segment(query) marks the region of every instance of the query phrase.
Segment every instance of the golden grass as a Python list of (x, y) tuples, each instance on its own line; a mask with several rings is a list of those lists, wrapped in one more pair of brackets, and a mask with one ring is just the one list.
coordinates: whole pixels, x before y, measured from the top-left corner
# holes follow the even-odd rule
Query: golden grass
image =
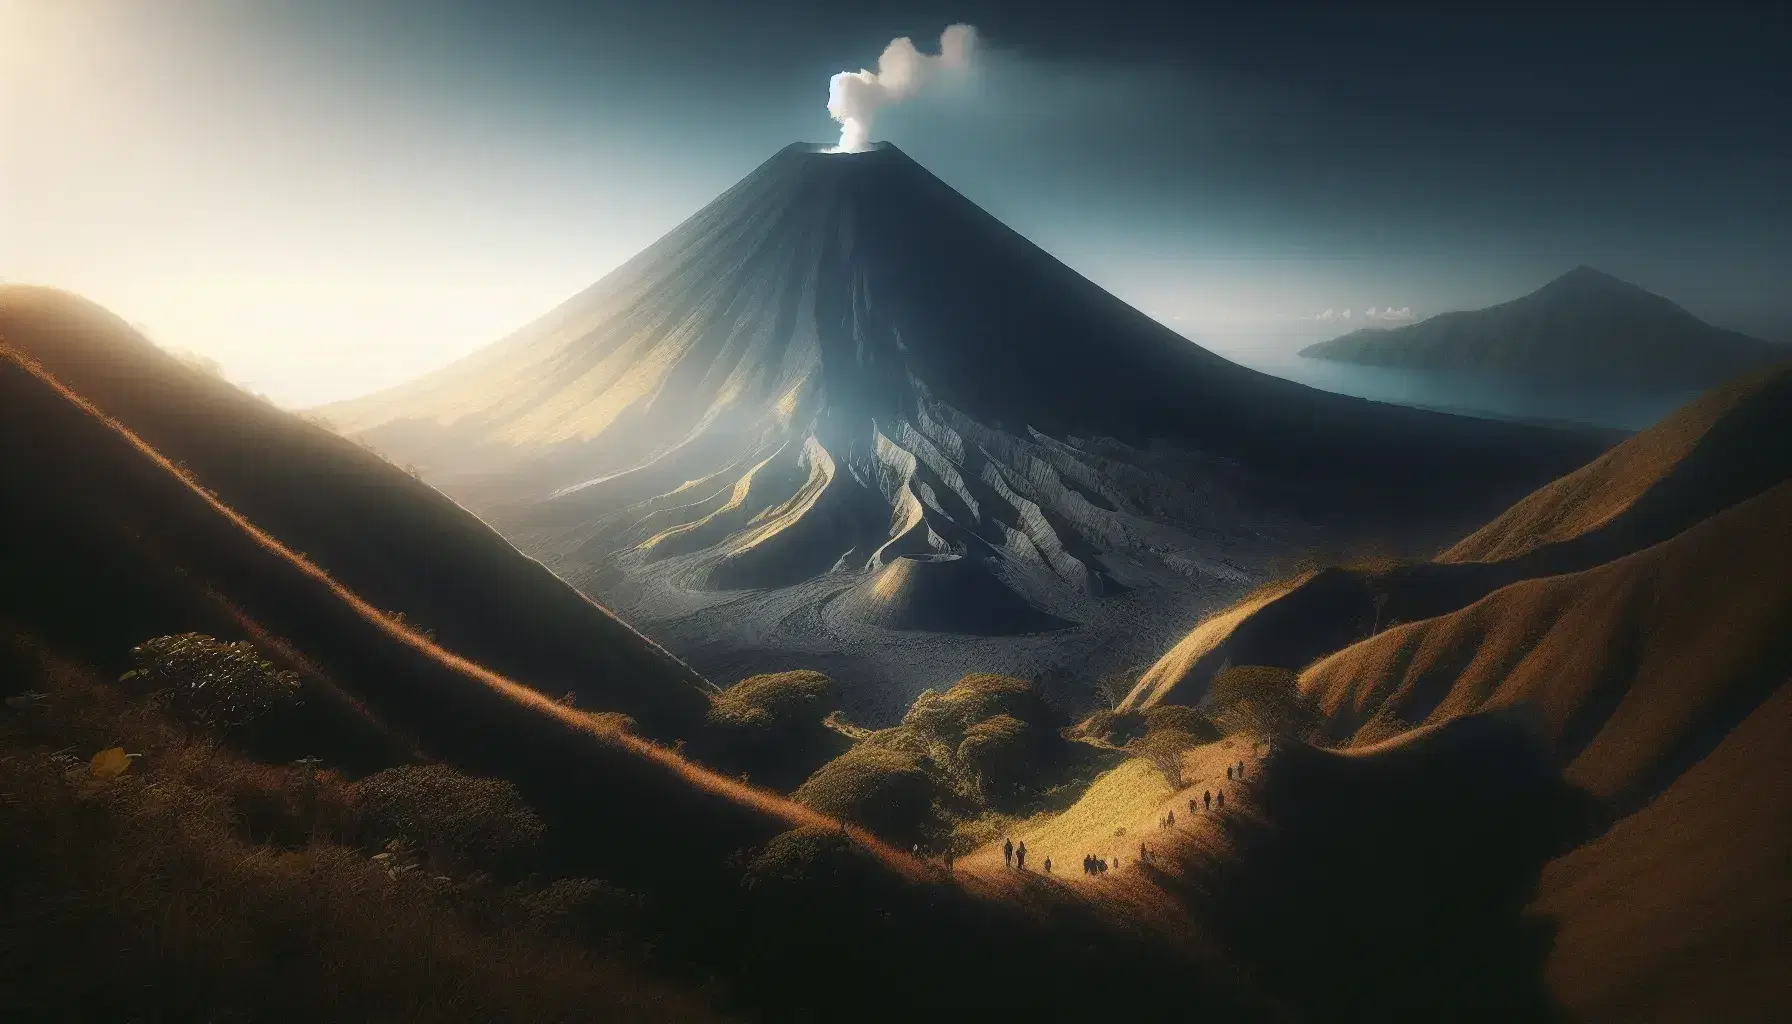
[[(1792, 367), (1782, 366), (1746, 376), (1701, 395), (1646, 431), (1619, 444), (1589, 464), (1537, 490), (1439, 556), (1442, 562), (1494, 562), (1520, 557), (1540, 547), (1585, 535), (1615, 520), (1665, 480), (1743, 406), (1755, 401), (1784, 402), (1792, 377)], [(1725, 437), (1724, 444), (1747, 443), (1747, 438)]]
[(1792, 834), (1792, 681), (1787, 681), (1712, 753), (1645, 809), (1615, 825), (1607, 835), (1546, 865), (1533, 909), (1559, 928), (1545, 968), (1550, 987), (1571, 1019), (1589, 1021), (1792, 1019), (1792, 991), (1785, 979), (1786, 936), (1792, 935), (1792, 872), (1786, 869)]
[(1407, 722), (1435, 722), (1486, 708), (1528, 705), (1568, 764), (1569, 779), (1619, 806), (1633, 807), (1667, 784), (1701, 743), (1706, 749), (1792, 665), (1792, 495), (1790, 481), (1651, 548), (1585, 572), (1515, 583), (1456, 613), (1398, 627), (1329, 656), (1301, 674), (1301, 685), (1345, 736), (1385, 709)]
[[(1160, 769), (1146, 758), (1130, 758), (1095, 779), (1077, 802), (1061, 813), (1039, 815), (1014, 825), (1011, 831), (963, 860), (965, 867), (982, 871), (1002, 870), (1001, 844), (1006, 837), (1027, 844), (1029, 870), (1039, 871), (1047, 855), (1054, 860), (1054, 876), (1065, 882), (1080, 885), (1087, 881), (1081, 873), (1082, 856), (1089, 853), (1129, 865), (1136, 863), (1140, 841), (1159, 852), (1199, 822), (1187, 815), (1187, 802), (1207, 791), (1234, 790), (1235, 784), (1226, 780), (1226, 768), (1240, 760), (1255, 763), (1253, 737), (1236, 736), (1183, 751), (1183, 788), (1173, 789)], [(1168, 811), (1175, 811), (1181, 831), (1173, 834), (1157, 825)], [(1236, 803), (1239, 793), (1230, 791), (1228, 798)], [(1104, 885), (1110, 874), (1097, 882)]]

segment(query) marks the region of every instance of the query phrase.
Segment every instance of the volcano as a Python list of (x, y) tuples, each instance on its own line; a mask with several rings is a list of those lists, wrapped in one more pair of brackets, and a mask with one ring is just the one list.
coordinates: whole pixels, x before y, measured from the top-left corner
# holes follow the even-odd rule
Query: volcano
[[(1262, 581), (1270, 563), (1294, 551), (1373, 538), (1444, 540), (1597, 453), (1610, 439), (1418, 411), (1324, 393), (1245, 369), (1192, 344), (1072, 271), (886, 143), (855, 154), (802, 143), (787, 147), (623, 267), (508, 339), (408, 385), (320, 410), (339, 429), (410, 465), (569, 580), (616, 608), (710, 676), (807, 666), (862, 680), (893, 702), (969, 669), (1035, 673), (1115, 666), (1186, 629), (1192, 616)], [(980, 595), (922, 609), (936, 591)]]

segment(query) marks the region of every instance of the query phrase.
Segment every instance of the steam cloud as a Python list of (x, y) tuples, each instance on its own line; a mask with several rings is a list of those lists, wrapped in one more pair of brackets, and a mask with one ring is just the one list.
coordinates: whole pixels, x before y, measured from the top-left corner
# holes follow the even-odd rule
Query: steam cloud
[(878, 109), (904, 101), (936, 81), (968, 71), (977, 48), (977, 29), (969, 24), (953, 24), (942, 32), (939, 55), (921, 54), (907, 36), (893, 39), (881, 54), (876, 71), (864, 70), (835, 74), (830, 81), (828, 111), (842, 125), (838, 151), (857, 152), (869, 148), (871, 129)]

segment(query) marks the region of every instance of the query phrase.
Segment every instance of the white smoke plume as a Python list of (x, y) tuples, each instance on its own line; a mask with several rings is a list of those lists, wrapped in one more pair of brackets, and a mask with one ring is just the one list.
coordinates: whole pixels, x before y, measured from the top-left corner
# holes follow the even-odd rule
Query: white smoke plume
[(842, 124), (838, 152), (858, 152), (869, 148), (871, 131), (878, 109), (904, 101), (935, 82), (963, 75), (970, 67), (977, 49), (977, 29), (969, 24), (953, 24), (941, 34), (939, 55), (921, 54), (907, 36), (893, 39), (881, 54), (876, 71), (864, 70), (835, 74), (830, 81), (828, 109), (831, 116)]

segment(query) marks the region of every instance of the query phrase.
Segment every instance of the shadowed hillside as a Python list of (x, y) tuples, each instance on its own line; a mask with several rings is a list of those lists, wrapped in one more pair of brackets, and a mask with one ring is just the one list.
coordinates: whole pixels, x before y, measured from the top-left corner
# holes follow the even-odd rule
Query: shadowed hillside
[(1445, 313), (1409, 326), (1390, 329), (1364, 329), (1303, 349), (1300, 355), (1318, 359), (1532, 382), (1536, 384), (1593, 391), (1681, 395), (1711, 388), (1737, 375), (1792, 358), (1792, 348), (1706, 324), (1670, 301), (1583, 265), (1528, 295), (1483, 310)]
[[(549, 865), (559, 872), (604, 878), (644, 893), (662, 931), (656, 959), (694, 984), (719, 978), (731, 998), (781, 1020), (836, 1019), (842, 1002), (879, 994), (860, 1017), (907, 1019), (973, 992), (994, 992), (1016, 1008), (1193, 1006), (1224, 1019), (1261, 1018), (1187, 922), (1134, 920), (1052, 889), (1017, 893), (962, 886), (934, 869), (774, 795), (714, 775), (447, 651), (398, 624), (220, 502), (143, 442), (9, 351), (0, 363), (0, 535), (30, 542), (7, 545), (0, 605), (12, 628), (41, 636), (73, 658), (104, 663), (146, 636), (193, 629), (253, 639), (304, 677), (306, 699), (321, 706), (318, 753), (360, 772), (427, 754), (472, 775), (508, 779), (549, 825)], [(9, 688), (30, 679), (9, 671)]]
[(1787, 481), (1661, 544), (1594, 569), (1512, 584), (1453, 614), (1397, 627), (1330, 656), (1301, 673), (1301, 688), (1328, 714), (1331, 737), (1372, 741), (1419, 723), (1436, 722), (1487, 708), (1529, 706), (1570, 779), (1624, 812), (1640, 807), (1710, 751), (1792, 673), (1792, 530), (1792, 483)]
[(684, 735), (702, 721), (710, 688), (699, 676), (515, 549), (474, 516), (428, 486), (354, 443), (244, 393), (229, 383), (165, 354), (113, 315), (77, 297), (45, 288), (0, 287), (0, 342), (40, 365), (105, 414), (125, 425), (221, 500), (384, 612), (396, 612), (456, 652), (555, 697), (574, 690), (586, 706), (628, 713), (655, 735)]
[(1715, 749), (1643, 810), (1619, 822), (1605, 835), (1547, 865), (1533, 911), (1552, 925), (1557, 936), (1546, 966), (1547, 979), (1567, 1017), (1577, 1021), (1780, 1020), (1792, 1018), (1792, 990), (1784, 976), (1787, 936), (1792, 934), (1792, 872), (1786, 867), (1792, 840), (1792, 685), (1784, 683)]
[(1520, 716), (1486, 713), (1411, 733), (1379, 746), (1344, 753), (1287, 743), (1255, 771), (1249, 787), (1234, 790), (1234, 810), (1202, 820), (1193, 835), (1166, 846), (1186, 874), (1165, 883), (1184, 892), (1195, 913), (1214, 923), (1268, 991), (1286, 1000), (1309, 1020), (1494, 1021), (1551, 1020), (1551, 1000), (1541, 976), (1550, 932), (1522, 916), (1545, 860), (1586, 835), (1587, 803), (1562, 780)]
[(1541, 488), (1431, 562), (1320, 568), (1263, 588), (1231, 608), (1202, 622), (1146, 672), (1126, 701), (1125, 708), (1198, 701), (1215, 673), (1225, 664), (1264, 664), (1296, 669), (1395, 624), (1449, 614), (1514, 581), (1589, 568), (1667, 539), (1723, 510), (1792, 476), (1792, 365), (1755, 373), (1710, 392), (1580, 469)]

